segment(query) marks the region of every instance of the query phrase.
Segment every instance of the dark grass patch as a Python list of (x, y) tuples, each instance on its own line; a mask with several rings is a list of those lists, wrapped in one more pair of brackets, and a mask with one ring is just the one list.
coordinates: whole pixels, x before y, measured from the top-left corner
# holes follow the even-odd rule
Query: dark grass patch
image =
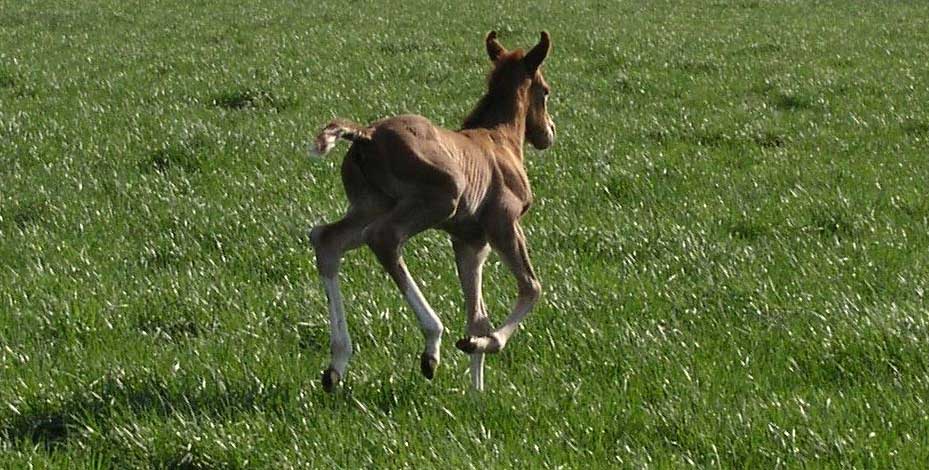
[(731, 9), (744, 9), (749, 10), (756, 9), (762, 6), (762, 2), (758, 0), (732, 0), (728, 1), (718, 1), (711, 4), (711, 6), (716, 8)]
[(751, 131), (743, 132), (736, 128), (726, 128), (715, 123), (703, 128), (690, 128), (684, 129), (670, 128), (650, 129), (643, 133), (644, 140), (658, 144), (667, 145), (678, 143), (709, 148), (732, 147), (751, 147), (756, 146), (769, 149), (785, 147), (789, 142), (788, 137), (783, 133), (771, 130)]
[(774, 43), (753, 43), (749, 45), (741, 48), (736, 53), (747, 55), (757, 56), (764, 56), (764, 55), (780, 53), (784, 49), (781, 45)]
[(800, 93), (786, 92), (775, 92), (770, 98), (770, 104), (777, 109), (788, 111), (797, 111), (810, 110), (814, 108), (815, 104), (814, 100), (810, 97)]
[(755, 134), (751, 138), (753, 143), (760, 147), (769, 149), (780, 148), (788, 144), (788, 138), (782, 134), (774, 132), (765, 131)]
[(227, 90), (219, 93), (211, 99), (211, 105), (218, 108), (235, 111), (246, 110), (271, 110), (276, 112), (280, 112), (288, 108), (293, 104), (291, 100), (283, 98), (270, 91), (266, 90), (246, 88)]
[(199, 172), (202, 167), (202, 155), (206, 145), (205, 139), (199, 138), (193, 139), (168, 145), (152, 152), (142, 163), (143, 169), (160, 173), (166, 173), (174, 169), (189, 173)]
[(378, 48), (383, 55), (390, 56), (398, 56), (412, 54), (417, 54), (427, 52), (438, 52), (443, 49), (439, 44), (433, 43), (428, 43), (412, 40), (405, 40), (401, 41), (393, 41), (382, 44)]
[(187, 295), (176, 294), (172, 295), (155, 295), (141, 299), (138, 307), (139, 313), (129, 320), (134, 330), (145, 336), (160, 340), (177, 342), (196, 338), (216, 332), (221, 327), (220, 318), (212, 312), (222, 311), (224, 299), (210, 297), (192, 301)]
[(387, 382), (385, 381), (354, 390), (356, 398), (362, 399), (384, 414), (389, 416), (395, 409), (407, 409), (415, 407), (417, 399), (414, 389), (416, 383), (411, 381), (395, 382)]
[(636, 86), (628, 76), (624, 75), (619, 75), (614, 79), (613, 84), (612, 90), (616, 92), (625, 94), (632, 93), (636, 91)]
[(296, 330), (298, 337), (298, 347), (303, 350), (323, 352), (327, 351), (329, 341), (328, 332), (323, 326), (318, 326), (302, 323), (297, 323)]
[(17, 84), (17, 79), (11, 72), (4, 70), (0, 70), (0, 88), (7, 89), (15, 87)]
[(658, 129), (648, 130), (645, 134), (646, 140), (659, 144), (666, 145), (677, 143), (709, 147), (716, 147), (721, 146), (729, 141), (729, 137), (724, 132), (717, 130), (703, 129), (681, 130), (673, 129)]
[(12, 442), (26, 442), (50, 452), (66, 445), (71, 434), (71, 430), (76, 424), (75, 420), (71, 417), (58, 410), (39, 408), (24, 413), (6, 417), (0, 430), (4, 440)]
[(646, 131), (644, 136), (647, 141), (649, 141), (660, 144), (666, 143), (674, 139), (674, 132), (668, 129), (651, 129)]
[(23, 230), (40, 226), (44, 220), (50, 215), (50, 207), (47, 201), (33, 201), (25, 202), (14, 208), (11, 212), (10, 219), (18, 229)]
[(295, 271), (295, 266), (287, 260), (283, 259), (262, 259), (254, 266), (257, 270), (256, 275), (258, 281), (273, 284), (277, 284), (287, 279), (289, 275)]
[[(176, 442), (163, 449), (156, 450), (149, 461), (151, 468), (171, 470), (202, 470), (247, 468), (235, 462), (228, 461), (219, 456), (215, 455), (194, 442)], [(180, 440), (180, 436), (175, 439)]]
[(37, 96), (36, 89), (25, 79), (14, 71), (0, 69), (0, 91), (5, 90), (9, 96), (17, 98), (33, 98)]
[(730, 222), (727, 227), (727, 232), (730, 237), (735, 239), (752, 242), (760, 239), (770, 234), (770, 228), (763, 224), (760, 224), (748, 219), (741, 219)]
[(844, 238), (854, 234), (854, 229), (852, 221), (846, 211), (834, 208), (822, 208), (814, 210), (810, 216), (810, 223), (805, 226), (805, 231), (815, 233), (825, 237), (835, 237)]
[(169, 319), (152, 316), (144, 316), (138, 319), (138, 322), (135, 328), (147, 336), (163, 339), (169, 341), (179, 341), (199, 337), (204, 331), (205, 327), (201, 325), (195, 320), (186, 317)]
[(141, 260), (141, 265), (146, 268), (157, 270), (162, 270), (177, 266), (181, 263), (182, 257), (180, 253), (168, 246), (160, 245), (150, 250), (146, 251)]
[(722, 69), (721, 65), (714, 61), (710, 60), (682, 60), (676, 63), (676, 68), (692, 75), (707, 74), (717, 72)]
[(908, 120), (901, 125), (901, 128), (905, 134), (912, 136), (919, 137), (925, 137), (929, 136), (929, 123), (919, 120)]
[(826, 62), (834, 67), (839, 68), (848, 68), (856, 66), (856, 60), (852, 56), (848, 55), (835, 55), (829, 57)]
[(731, 137), (720, 130), (714, 129), (693, 129), (681, 130), (673, 128), (669, 129), (653, 129), (646, 131), (644, 136), (646, 140), (657, 144), (666, 145), (681, 143), (692, 145), (708, 147), (717, 147), (725, 145), (731, 141)]
[(602, 262), (618, 259), (623, 254), (621, 249), (622, 247), (613, 236), (600, 234), (587, 228), (579, 228), (563, 234), (555, 245), (562, 250), (573, 250), (576, 254), (588, 257), (592, 257)]
[(721, 147), (733, 143), (732, 137), (722, 131), (713, 129), (701, 129), (685, 135), (685, 141), (704, 147)]
[(929, 200), (922, 198), (913, 198), (911, 199), (904, 198), (891, 202), (891, 207), (895, 209), (895, 211), (914, 221), (924, 220), (929, 214)]
[(638, 201), (644, 199), (652, 199), (665, 195), (673, 194), (686, 178), (679, 169), (670, 164), (664, 162), (633, 169), (631, 174), (621, 175), (615, 175), (610, 178), (605, 186), (611, 199), (619, 201)]
[(891, 384), (916, 371), (924, 370), (927, 364), (918, 344), (895, 335), (879, 331), (867, 333), (862, 337), (844, 337), (823, 347), (814, 354), (807, 352), (794, 358), (794, 363), (798, 373), (811, 382), (838, 386), (861, 385), (871, 383)]
[(193, 237), (199, 249), (205, 252), (223, 255), (227, 255), (227, 248), (231, 243), (224, 234), (210, 230), (211, 231), (198, 232)]

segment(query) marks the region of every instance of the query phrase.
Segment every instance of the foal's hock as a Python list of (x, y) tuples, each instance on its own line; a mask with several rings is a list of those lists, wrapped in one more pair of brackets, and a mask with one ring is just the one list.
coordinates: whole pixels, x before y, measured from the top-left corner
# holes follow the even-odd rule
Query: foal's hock
[[(530, 207), (532, 196), (523, 161), (523, 145), (526, 140), (538, 150), (552, 146), (556, 130), (546, 106), (550, 89), (539, 69), (551, 49), (549, 33), (542, 32), (540, 42), (527, 53), (520, 49), (507, 51), (491, 31), (486, 37), (486, 50), (494, 66), (487, 79), (487, 90), (457, 132), (438, 127), (422, 116), (404, 115), (384, 119), (365, 126), (339, 119), (332, 121), (317, 135), (313, 148), (315, 154), (324, 155), (341, 139), (353, 142), (342, 163), (341, 172), (349, 207), (342, 220), (314, 227), (310, 234), (327, 298), (331, 331), (331, 363), (322, 376), (323, 387), (331, 392), (344, 376), (352, 351), (338, 279), (340, 262), (345, 253), (366, 243), (394, 281), (417, 316), (426, 341), (420, 362), (422, 373), (431, 380), (440, 361), (440, 345), (444, 327), (410, 275), (401, 255), (406, 240), (431, 227), (446, 231), (451, 237), (467, 313), (467, 335), (455, 345), (471, 357), (472, 386), (482, 391), (484, 354), (500, 352), (540, 297), (541, 288), (529, 260), (526, 242), (519, 220)], [(499, 328), (492, 327), (481, 294), (482, 266), (492, 247), (517, 280), (518, 296), (512, 311)]]

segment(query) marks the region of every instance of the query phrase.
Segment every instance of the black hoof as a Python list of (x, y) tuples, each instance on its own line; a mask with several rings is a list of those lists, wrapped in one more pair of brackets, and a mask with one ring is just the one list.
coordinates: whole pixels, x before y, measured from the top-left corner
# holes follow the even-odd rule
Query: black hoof
[(432, 380), (434, 377), (435, 371), (438, 365), (438, 361), (424, 353), (421, 356), (421, 372), (428, 380)]
[(476, 351), (476, 345), (472, 342), (470, 337), (461, 339), (456, 342), (456, 347), (460, 350), (466, 353), (471, 354)]
[(340, 377), (338, 373), (334, 368), (330, 367), (323, 372), (321, 379), (323, 388), (327, 392), (332, 393), (340, 381)]

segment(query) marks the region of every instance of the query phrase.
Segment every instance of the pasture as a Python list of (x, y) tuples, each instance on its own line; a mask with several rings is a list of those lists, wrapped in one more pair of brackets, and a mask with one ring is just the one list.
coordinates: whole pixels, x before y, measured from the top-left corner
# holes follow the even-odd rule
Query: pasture
[[(506, 2), (313, 2), (156, 2), (0, 0), (0, 467), (194, 468), (389, 467), (427, 468), (724, 467), (915, 467), (929, 460), (929, 199), (929, 4), (922, 2), (806, 1)], [(536, 198), (524, 225), (536, 271), (545, 287), (540, 303), (501, 355), (487, 357), (486, 393), (470, 393), (466, 356), (453, 348), (464, 332), (464, 313), (450, 243), (440, 231), (419, 236), (405, 250), (409, 269), (446, 326), (442, 363), (432, 383), (418, 373), (422, 339), (413, 313), (367, 249), (348, 255), (341, 277), (356, 352), (343, 389), (326, 395), (318, 380), (328, 360), (328, 318), (306, 232), (313, 224), (336, 219), (346, 206), (338, 171), (345, 142), (322, 161), (306, 158), (311, 137), (334, 115), (365, 122), (405, 111), (455, 129), (481, 94), (489, 65), (482, 40), (494, 28), (508, 47), (530, 47), (545, 28), (555, 44), (545, 68), (558, 138), (544, 154), (527, 149), (527, 169)], [(486, 267), (484, 295), (495, 323), (508, 312), (515, 295), (514, 281), (494, 255)]]

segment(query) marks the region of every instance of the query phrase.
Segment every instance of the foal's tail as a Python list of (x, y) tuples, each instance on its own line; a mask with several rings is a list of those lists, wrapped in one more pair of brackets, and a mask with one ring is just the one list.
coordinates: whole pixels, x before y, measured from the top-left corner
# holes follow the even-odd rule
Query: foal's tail
[(310, 150), (311, 154), (317, 156), (322, 156), (329, 152), (335, 145), (336, 141), (341, 138), (352, 142), (365, 141), (370, 141), (374, 129), (370, 127), (365, 127), (347, 120), (341, 119), (334, 119), (318, 134)]

